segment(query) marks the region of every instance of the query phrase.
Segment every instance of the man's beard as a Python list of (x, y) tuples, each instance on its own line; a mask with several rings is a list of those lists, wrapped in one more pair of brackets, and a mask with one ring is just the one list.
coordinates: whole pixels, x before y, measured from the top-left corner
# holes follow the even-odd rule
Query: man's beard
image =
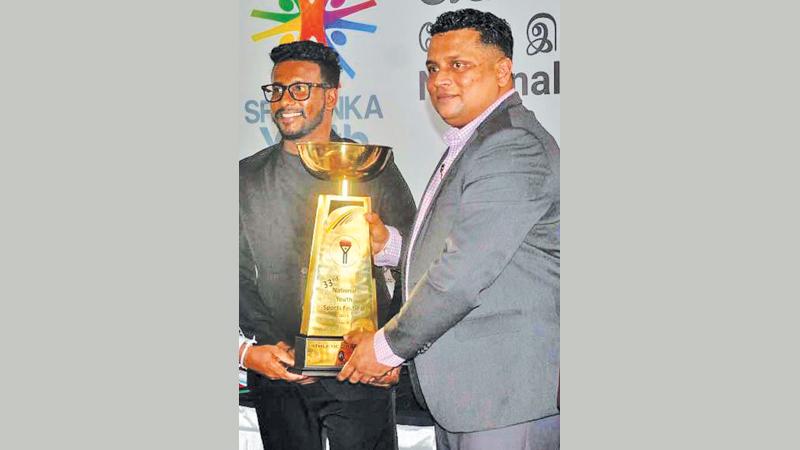
[[(281, 124), (276, 120), (276, 116), (283, 112), (283, 110), (277, 111), (272, 117), (273, 122), (275, 123), (284, 139), (295, 140), (306, 136), (315, 130), (322, 122), (324, 114), (324, 108), (319, 111), (317, 115), (310, 120), (296, 132), (288, 135), (281, 127)], [(305, 117), (305, 113), (302, 111), (303, 117)]]

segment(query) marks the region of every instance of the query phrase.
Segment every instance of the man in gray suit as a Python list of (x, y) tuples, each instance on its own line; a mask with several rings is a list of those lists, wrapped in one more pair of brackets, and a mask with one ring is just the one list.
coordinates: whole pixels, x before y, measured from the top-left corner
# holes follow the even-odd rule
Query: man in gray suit
[(412, 379), (436, 421), (437, 446), (441, 449), (550, 449), (559, 447), (559, 413), (557, 402), (559, 355), (559, 150), (557, 144), (513, 90), (512, 65), (513, 38), (507, 22), (489, 13), (467, 9), (441, 14), (431, 28), (431, 38), (426, 65), (429, 73), (427, 87), (434, 108), (451, 128), (445, 135), (448, 149), (431, 177), (409, 236), (383, 224), (379, 217), (370, 217), (376, 264), (400, 263), (404, 270), (406, 301), (400, 312), (376, 333), (353, 333), (346, 338), (357, 347), (338, 379), (364, 383), (411, 359)]

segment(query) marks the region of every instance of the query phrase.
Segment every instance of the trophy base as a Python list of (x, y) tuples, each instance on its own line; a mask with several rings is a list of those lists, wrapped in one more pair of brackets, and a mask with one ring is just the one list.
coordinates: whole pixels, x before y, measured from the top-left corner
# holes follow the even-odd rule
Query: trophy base
[(325, 377), (332, 377), (337, 375), (352, 353), (355, 346), (345, 343), (342, 337), (330, 336), (310, 336), (298, 335), (295, 340), (295, 366), (287, 368), (289, 372), (308, 376)]
[(290, 367), (286, 370), (291, 373), (305, 376), (314, 377), (333, 377), (337, 376), (340, 371), (340, 368), (336, 368), (331, 370), (325, 369), (313, 369), (294, 367)]

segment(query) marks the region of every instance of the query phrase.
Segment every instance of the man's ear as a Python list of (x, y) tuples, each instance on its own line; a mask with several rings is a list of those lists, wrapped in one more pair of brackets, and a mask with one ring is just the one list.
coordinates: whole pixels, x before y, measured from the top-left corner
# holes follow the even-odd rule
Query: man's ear
[(502, 57), (496, 64), (495, 70), (497, 78), (498, 86), (502, 87), (506, 87), (509, 82), (513, 83), (512, 62), (510, 58), (506, 57)]
[(338, 88), (332, 89), (325, 89), (325, 109), (331, 111), (335, 109), (338, 99)]

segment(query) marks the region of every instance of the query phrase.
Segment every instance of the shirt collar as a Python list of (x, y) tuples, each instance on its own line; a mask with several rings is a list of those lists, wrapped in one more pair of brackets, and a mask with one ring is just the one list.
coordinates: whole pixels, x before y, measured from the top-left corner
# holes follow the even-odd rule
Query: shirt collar
[(463, 145), (471, 136), (477, 128), (502, 102), (515, 93), (515, 89), (510, 89), (493, 103), (477, 117), (461, 128), (451, 127), (443, 133), (443, 139), (449, 148), (456, 148), (459, 144)]

